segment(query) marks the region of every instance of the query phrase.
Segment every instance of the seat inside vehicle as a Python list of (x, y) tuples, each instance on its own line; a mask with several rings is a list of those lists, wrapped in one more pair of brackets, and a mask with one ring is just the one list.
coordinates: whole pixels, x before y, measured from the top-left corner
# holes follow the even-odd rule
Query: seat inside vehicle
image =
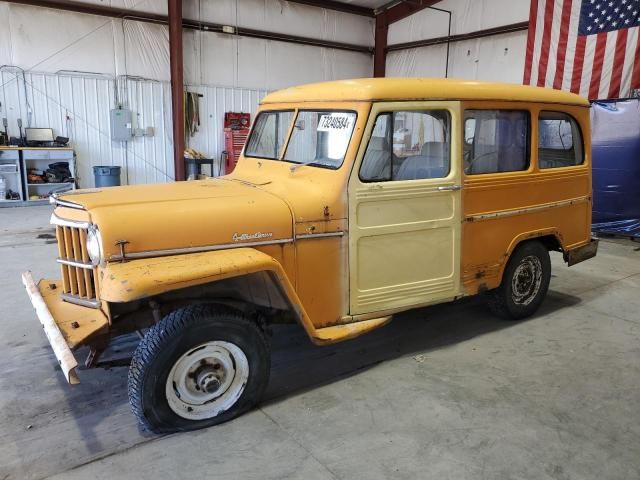
[(388, 140), (383, 137), (371, 137), (362, 165), (360, 174), (362, 179), (373, 180), (385, 180), (389, 179), (390, 168), (391, 164), (391, 151)]
[(396, 180), (426, 179), (431, 178), (442, 178), (446, 176), (448, 172), (449, 145), (445, 142), (430, 141), (423, 144), (420, 155), (410, 156), (405, 159), (399, 169), (395, 177)]

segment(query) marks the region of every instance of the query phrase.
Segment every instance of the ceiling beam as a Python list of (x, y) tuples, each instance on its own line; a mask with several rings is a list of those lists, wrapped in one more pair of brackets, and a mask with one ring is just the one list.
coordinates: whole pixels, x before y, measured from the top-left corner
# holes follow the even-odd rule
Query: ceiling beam
[(441, 0), (404, 0), (387, 8), (379, 14), (387, 16), (386, 17), (387, 24), (395, 23), (407, 17), (424, 9), (432, 6)]
[(395, 51), (451, 43), (480, 38), (527, 30), (529, 25), (528, 21), (511, 24), (467, 33), (448, 36), (437, 37), (429, 39), (415, 41), (390, 45), (385, 49), (388, 51)]
[[(225, 25), (189, 19), (182, 19), (182, 26), (186, 29), (207, 31), (217, 33), (226, 33), (253, 38), (258, 38), (289, 43), (322, 47), (371, 54), (373, 49), (368, 46), (319, 39), (240, 27), (230, 26), (231, 33), (224, 29)], [(163, 15), (84, 3), (70, 0), (3, 0), (11, 3), (41, 7), (87, 14), (165, 25), (170, 24), (167, 16)]]
[(375, 18), (375, 13), (374, 9), (332, 0), (287, 0), (292, 3), (302, 4), (315, 7), (347, 13)]

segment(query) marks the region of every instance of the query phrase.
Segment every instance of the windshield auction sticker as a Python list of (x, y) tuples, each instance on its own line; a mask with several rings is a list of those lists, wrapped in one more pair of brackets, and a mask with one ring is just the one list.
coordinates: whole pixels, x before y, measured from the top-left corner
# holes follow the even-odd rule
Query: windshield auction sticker
[(345, 113), (333, 113), (322, 115), (318, 123), (317, 131), (323, 132), (338, 131), (350, 131), (353, 127), (354, 115)]

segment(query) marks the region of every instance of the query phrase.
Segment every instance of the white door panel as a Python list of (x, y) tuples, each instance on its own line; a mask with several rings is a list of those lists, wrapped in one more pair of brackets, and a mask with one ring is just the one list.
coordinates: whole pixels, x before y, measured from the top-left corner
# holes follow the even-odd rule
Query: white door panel
[[(461, 211), (459, 186), (460, 178), (459, 152), (456, 140), (459, 135), (459, 108), (457, 102), (413, 102), (374, 105), (363, 143), (349, 184), (350, 208), (350, 312), (355, 315), (427, 304), (454, 297), (459, 294), (460, 234)], [(449, 109), (451, 117), (451, 169), (446, 178), (368, 182), (361, 181), (358, 174), (367, 141), (378, 113), (397, 110), (438, 110)]]

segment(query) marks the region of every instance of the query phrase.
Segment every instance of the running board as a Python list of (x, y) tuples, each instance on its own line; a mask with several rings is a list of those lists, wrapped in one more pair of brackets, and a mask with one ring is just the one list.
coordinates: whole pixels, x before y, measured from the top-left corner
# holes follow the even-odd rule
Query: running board
[(351, 323), (332, 326), (318, 329), (315, 330), (312, 338), (315, 343), (321, 345), (335, 343), (353, 338), (387, 324), (391, 320), (392, 316), (386, 316), (378, 318)]

